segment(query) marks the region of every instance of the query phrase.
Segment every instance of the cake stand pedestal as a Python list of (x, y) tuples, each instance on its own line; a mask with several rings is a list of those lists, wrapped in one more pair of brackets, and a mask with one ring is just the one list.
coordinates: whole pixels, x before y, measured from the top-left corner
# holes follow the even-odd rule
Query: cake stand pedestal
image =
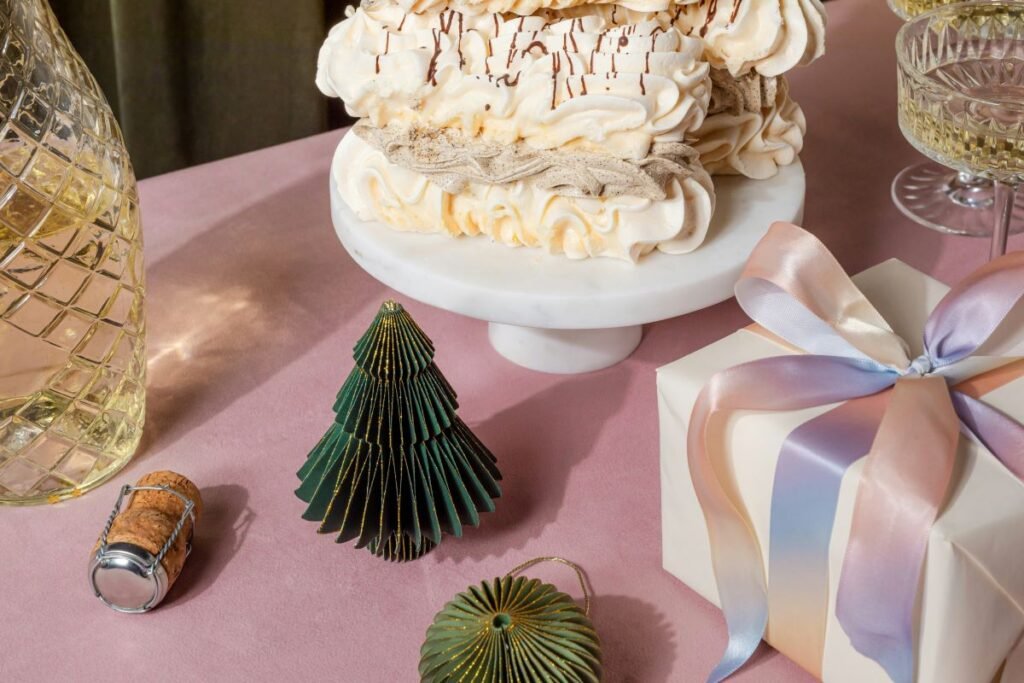
[(672, 255), (655, 252), (635, 264), (605, 258), (576, 261), (526, 248), (513, 249), (484, 238), (463, 238), (398, 232), (381, 223), (359, 220), (340, 197), (333, 179), (331, 185), (332, 217), (339, 238), (353, 259), (373, 277), (406, 296), (440, 308), (489, 322), (490, 342), (499, 353), (516, 364), (542, 372), (568, 374), (588, 372), (608, 367), (626, 359), (640, 343), (643, 324), (680, 316), (731, 298), (734, 286), (751, 251), (774, 220), (801, 222), (806, 183), (802, 166), (796, 162), (769, 180), (755, 181), (739, 177), (715, 177), (717, 207), (707, 241), (692, 254)]

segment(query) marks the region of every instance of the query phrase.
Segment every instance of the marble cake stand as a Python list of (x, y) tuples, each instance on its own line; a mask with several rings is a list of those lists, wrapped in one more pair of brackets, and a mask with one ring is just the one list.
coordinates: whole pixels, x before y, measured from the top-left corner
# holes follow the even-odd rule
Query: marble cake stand
[(400, 233), (382, 224), (359, 220), (340, 197), (333, 179), (330, 185), (333, 220), (339, 239), (356, 262), (377, 280), (409, 297), (440, 308), (489, 322), (489, 337), (496, 351), (513, 362), (536, 371), (566, 374), (589, 372), (614, 365), (628, 357), (640, 343), (643, 324), (683, 315), (729, 299), (745, 261), (773, 220), (800, 222), (804, 206), (805, 176), (800, 163), (785, 168), (770, 180), (755, 181), (735, 177), (715, 178), (718, 206), (707, 241), (696, 252), (684, 255), (651, 254), (635, 265), (610, 259), (575, 261), (526, 248), (514, 249), (480, 238), (454, 239), (447, 236)]

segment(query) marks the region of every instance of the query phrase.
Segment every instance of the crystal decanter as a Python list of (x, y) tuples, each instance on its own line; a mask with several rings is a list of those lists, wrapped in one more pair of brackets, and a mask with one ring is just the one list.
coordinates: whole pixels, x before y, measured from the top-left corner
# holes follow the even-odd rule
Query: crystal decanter
[(45, 0), (0, 0), (0, 429), (0, 505), (53, 502), (85, 492), (115, 474), (133, 456), (140, 439), (145, 407), (144, 288), (141, 230), (136, 183), (120, 129), (97, 83), (66, 37)]

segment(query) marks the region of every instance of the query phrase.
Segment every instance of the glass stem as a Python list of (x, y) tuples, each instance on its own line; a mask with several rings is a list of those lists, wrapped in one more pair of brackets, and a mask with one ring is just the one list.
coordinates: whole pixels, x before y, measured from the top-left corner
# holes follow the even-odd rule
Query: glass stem
[(994, 213), (995, 218), (990, 255), (990, 259), (993, 260), (1005, 254), (1007, 250), (1008, 240), (1016, 197), (1016, 186), (1004, 182), (996, 181), (994, 185), (995, 196)]

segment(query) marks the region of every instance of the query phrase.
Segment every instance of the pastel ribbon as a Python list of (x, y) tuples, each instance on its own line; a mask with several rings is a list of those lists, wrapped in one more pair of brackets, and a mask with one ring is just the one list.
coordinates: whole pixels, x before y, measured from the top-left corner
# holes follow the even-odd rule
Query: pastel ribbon
[[(867, 453), (838, 590), (836, 616), (856, 649), (882, 666), (895, 683), (914, 681), (914, 608), (929, 534), (950, 485), (960, 431), (975, 437), (1017, 477), (1024, 478), (1024, 427), (981, 401), (950, 388), (947, 376), (995, 336), (1017, 343), (1024, 339), (1024, 326), (1000, 330), (1024, 296), (1024, 252), (1013, 253), (987, 264), (950, 291), (927, 321), (923, 356), (911, 359), (906, 342), (896, 335), (820, 241), (797, 226), (776, 222), (753, 253), (735, 290), (739, 303), (756, 323), (807, 353), (774, 357), (735, 366), (715, 375), (700, 393), (692, 415), (687, 439), (690, 474), (706, 518), (719, 594), (729, 633), (727, 651), (707, 680), (720, 682), (742, 667), (759, 645), (771, 620), (773, 642), (820, 678), (828, 604), (828, 552), (842, 472)], [(730, 415), (738, 410), (789, 411), (835, 404), (841, 405), (802, 425), (788, 436), (779, 457), (773, 493), (769, 561), (770, 587), (766, 579), (760, 546), (728, 468), (723, 430)]]

